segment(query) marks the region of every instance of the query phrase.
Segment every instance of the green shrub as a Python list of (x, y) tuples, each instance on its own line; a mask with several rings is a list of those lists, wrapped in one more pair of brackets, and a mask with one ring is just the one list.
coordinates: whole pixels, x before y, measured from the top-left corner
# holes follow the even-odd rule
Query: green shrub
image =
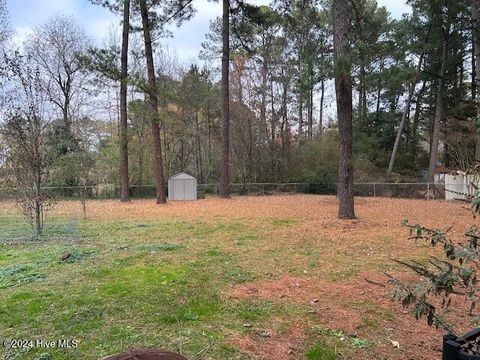
[[(416, 319), (426, 318), (427, 324), (443, 328), (453, 335), (459, 337), (448, 318), (452, 295), (462, 296), (470, 303), (469, 315), (471, 315), (478, 301), (479, 288), (478, 283), (478, 275), (480, 267), (480, 229), (474, 226), (465, 232), (463, 239), (451, 239), (449, 235), (450, 228), (438, 229), (430, 229), (418, 224), (411, 224), (405, 219), (402, 224), (410, 229), (410, 239), (427, 241), (434, 247), (439, 246), (443, 248), (443, 258), (431, 257), (425, 264), (412, 260), (408, 261), (396, 260), (396, 262), (408, 268), (418, 275), (420, 279), (419, 283), (407, 284), (390, 275), (390, 283), (393, 287), (392, 292), (393, 298), (401, 302), (404, 307), (410, 307)], [(477, 190), (471, 203), (474, 213), (478, 213), (480, 209), (480, 190)], [(434, 304), (433, 298), (441, 298), (442, 305), (439, 309)]]

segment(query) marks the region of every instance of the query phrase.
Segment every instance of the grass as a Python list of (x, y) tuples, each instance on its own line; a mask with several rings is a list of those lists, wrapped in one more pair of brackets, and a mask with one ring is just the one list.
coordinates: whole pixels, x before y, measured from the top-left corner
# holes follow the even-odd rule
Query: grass
[[(216, 344), (210, 355), (214, 358), (237, 357), (238, 351), (224, 344), (223, 322), (232, 309), (221, 299), (219, 290), (229, 283), (238, 283), (254, 280), (254, 276), (237, 265), (234, 257), (216, 247), (208, 246), (210, 236), (217, 238), (239, 228), (240, 224), (210, 224), (173, 221), (139, 224), (135, 220), (119, 223), (111, 221), (88, 221), (79, 223), (80, 244), (30, 244), (26, 242), (0, 246), (0, 289), (9, 289), (1, 292), (0, 323), (7, 325), (0, 330), (0, 338), (42, 338), (55, 339), (67, 334), (80, 340), (80, 347), (67, 352), (56, 349), (45, 353), (44, 349), (32, 349), (26, 352), (4, 351), (2, 359), (47, 356), (57, 359), (95, 358), (135, 347), (161, 347), (177, 350), (183, 337), (185, 353), (192, 355), (199, 352), (213, 340)], [(65, 261), (59, 260), (64, 251), (72, 255)], [(237, 321), (244, 321), (239, 310)]]
[[(362, 226), (353, 231), (334, 219), (332, 198), (287, 196), (236, 200), (236, 207), (223, 200), (204, 200), (188, 204), (174, 203), (162, 208), (145, 201), (122, 204), (115, 202), (93, 202), (89, 204), (89, 218), (85, 221), (76, 215), (73, 203), (59, 204), (50, 217), (50, 230), (42, 241), (28, 241), (28, 225), (8, 206), (8, 214), (0, 219), (0, 259), (0, 339), (77, 339), (79, 348), (59, 349), (0, 349), (0, 359), (94, 359), (133, 348), (162, 348), (182, 352), (190, 358), (208, 348), (205, 359), (230, 359), (271, 358), (268, 349), (277, 342), (295, 344), (295, 351), (285, 359), (341, 359), (341, 355), (365, 360), (364, 349), (382, 351), (389, 344), (385, 338), (385, 326), (396, 322), (396, 313), (369, 301), (357, 300), (350, 295), (333, 301), (328, 290), (324, 296), (315, 289), (304, 298), (291, 295), (267, 298), (246, 292), (241, 298), (231, 296), (232, 289), (286, 277), (323, 281), (334, 286), (350, 283), (361, 274), (388, 268), (388, 256), (404, 253), (404, 244), (392, 245), (398, 238), (397, 226), (403, 215), (390, 210), (391, 222), (387, 227), (373, 224), (374, 215), (359, 210)], [(360, 336), (346, 334), (333, 327), (313, 331), (324, 325), (321, 318), (311, 314), (312, 298), (320, 298), (319, 307), (336, 306), (362, 314), (363, 323)], [(424, 258), (431, 249), (423, 246), (417, 257)], [(293, 328), (301, 335), (289, 339)], [(248, 338), (255, 346), (241, 346)], [(325, 207), (318, 207), (319, 200), (327, 202)], [(64, 261), (60, 258), (66, 252), (71, 255)], [(385, 211), (374, 205), (374, 210), (381, 214)]]
[(326, 345), (322, 342), (319, 342), (307, 351), (306, 358), (309, 360), (337, 360), (338, 358), (336, 351), (332, 349)]

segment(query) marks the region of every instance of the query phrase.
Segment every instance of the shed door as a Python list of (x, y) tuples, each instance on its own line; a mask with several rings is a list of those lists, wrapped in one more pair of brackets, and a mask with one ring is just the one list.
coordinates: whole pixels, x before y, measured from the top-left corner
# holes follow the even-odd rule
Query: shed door
[(195, 180), (193, 179), (185, 179), (184, 182), (184, 200), (194, 200), (195, 198), (195, 192), (194, 194), (195, 188)]
[(184, 180), (180, 179), (174, 179), (173, 182), (174, 191), (173, 196), (174, 194), (174, 200), (184, 200)]

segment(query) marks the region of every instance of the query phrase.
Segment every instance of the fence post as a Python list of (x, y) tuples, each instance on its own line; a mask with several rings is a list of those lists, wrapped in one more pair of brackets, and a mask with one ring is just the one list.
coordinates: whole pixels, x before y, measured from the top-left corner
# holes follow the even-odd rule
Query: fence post
[(431, 183), (427, 182), (427, 199), (430, 199), (430, 184)]
[(376, 196), (376, 186), (375, 185), (377, 184), (373, 183), (373, 194), (375, 198)]

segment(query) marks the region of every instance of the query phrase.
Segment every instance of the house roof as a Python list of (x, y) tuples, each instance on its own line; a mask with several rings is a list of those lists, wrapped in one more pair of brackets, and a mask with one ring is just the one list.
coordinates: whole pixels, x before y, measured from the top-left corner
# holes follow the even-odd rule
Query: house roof
[(182, 173), (179, 173), (170, 177), (169, 180), (176, 179), (196, 179), (196, 178), (184, 172), (180, 172)]

